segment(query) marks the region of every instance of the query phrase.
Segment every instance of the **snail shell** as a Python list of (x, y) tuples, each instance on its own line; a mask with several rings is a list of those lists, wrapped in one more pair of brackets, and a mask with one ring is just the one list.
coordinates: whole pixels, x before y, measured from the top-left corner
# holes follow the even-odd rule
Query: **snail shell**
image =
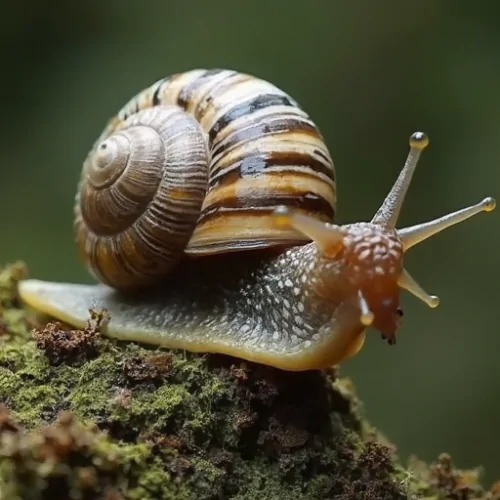
[(321, 221), (333, 221), (336, 202), (334, 165), (319, 130), (310, 118), (287, 93), (263, 80), (233, 70), (191, 70), (160, 80), (131, 99), (109, 123), (93, 147), (84, 163), (76, 199), (74, 233), (80, 256), (97, 279), (115, 288), (124, 289), (149, 285), (168, 275), (184, 256), (198, 256), (304, 243), (308, 239), (290, 228), (279, 228), (273, 222), (272, 213), (279, 206), (292, 207)]

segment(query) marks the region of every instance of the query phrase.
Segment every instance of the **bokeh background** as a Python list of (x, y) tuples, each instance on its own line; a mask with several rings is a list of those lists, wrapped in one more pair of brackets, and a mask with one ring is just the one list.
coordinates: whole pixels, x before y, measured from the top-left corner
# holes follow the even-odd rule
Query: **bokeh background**
[[(477, 201), (488, 194), (500, 198), (500, 55), (499, 4), (492, 1), (347, 2), (335, 1), (268, 1), (200, 0), (135, 2), (123, 0), (37, 2), (33, 0), (5, 5), (0, 21), (2, 75), (0, 82), (2, 92), (0, 148), (0, 263), (24, 258), (34, 278), (91, 281), (76, 257), (71, 237), (72, 203), (82, 160), (107, 121), (132, 95), (167, 74), (197, 67), (226, 67), (252, 73), (276, 83), (296, 98), (320, 126), (336, 163), (339, 188), (338, 212), (341, 223), (368, 219), (377, 209), (405, 161), (409, 134), (418, 129), (426, 131), (432, 140), (412, 184), (400, 224), (420, 222)], [(499, 477), (500, 383), (499, 280), (500, 211), (481, 215), (421, 245), (407, 257), (407, 267), (428, 291), (441, 296), (441, 306), (434, 311), (404, 293), (405, 316), (396, 347), (388, 347), (374, 331), (360, 355), (342, 366), (342, 373), (353, 378), (368, 418), (396, 443), (403, 460), (411, 453), (430, 461), (443, 451), (450, 452), (460, 467), (485, 466), (487, 483)]]

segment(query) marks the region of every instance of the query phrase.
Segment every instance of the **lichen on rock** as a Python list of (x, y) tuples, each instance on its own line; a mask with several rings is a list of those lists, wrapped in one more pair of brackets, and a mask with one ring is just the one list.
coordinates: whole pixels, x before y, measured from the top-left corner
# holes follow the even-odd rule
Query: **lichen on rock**
[(461, 499), (500, 500), (500, 494), (481, 488), (476, 472), (455, 470), (444, 454), (432, 467), (416, 461), (404, 468), (398, 461), (394, 449), (362, 417), (352, 383), (335, 371), (292, 373), (219, 355), (200, 355), (109, 340), (98, 331), (105, 312), (90, 312), (88, 326), (78, 331), (56, 322), (41, 323), (17, 301), (16, 284), (27, 273), (23, 264), (14, 264), (0, 271), (0, 499), (119, 499), (238, 500), (325, 499), (346, 500)]

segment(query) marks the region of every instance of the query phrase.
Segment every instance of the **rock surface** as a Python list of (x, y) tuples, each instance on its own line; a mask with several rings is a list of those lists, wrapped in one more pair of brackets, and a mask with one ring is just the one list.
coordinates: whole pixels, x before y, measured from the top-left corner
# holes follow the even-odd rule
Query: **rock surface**
[(226, 357), (164, 350), (106, 339), (98, 331), (103, 312), (90, 312), (88, 326), (83, 330), (73, 330), (58, 322), (41, 322), (21, 306), (16, 296), (16, 282), (27, 274), (22, 262), (1, 269), (0, 275), (0, 499), (66, 499), (289, 500), (401, 500), (405, 499), (500, 500), (500, 485), (493, 485), (489, 492), (479, 484), (479, 470), (461, 471), (454, 468), (448, 455), (440, 455), (435, 464), (427, 465), (413, 458), (406, 467), (398, 461), (394, 448), (362, 416), (352, 383), (334, 371), (291, 373)]

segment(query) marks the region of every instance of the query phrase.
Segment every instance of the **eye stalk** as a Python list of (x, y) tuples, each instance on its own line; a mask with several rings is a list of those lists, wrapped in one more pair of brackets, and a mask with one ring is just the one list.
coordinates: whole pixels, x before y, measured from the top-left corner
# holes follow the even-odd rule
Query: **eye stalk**
[[(274, 213), (276, 225), (280, 227), (291, 227), (311, 239), (323, 253), (325, 257), (334, 258), (346, 245), (346, 241), (353, 226), (371, 227), (371, 232), (375, 233), (377, 229), (389, 237), (396, 237), (402, 250), (400, 261), (402, 262), (403, 252), (434, 235), (481, 212), (491, 212), (496, 206), (496, 201), (489, 196), (478, 203), (428, 222), (401, 229), (395, 229), (403, 203), (421, 154), (430, 142), (428, 136), (422, 132), (415, 132), (409, 139), (410, 150), (402, 170), (384, 201), (370, 222), (341, 226), (321, 222), (306, 215), (293, 211), (286, 207), (278, 207)], [(439, 298), (426, 292), (409, 273), (405, 268), (400, 268), (396, 286), (406, 290), (433, 308), (439, 306)], [(370, 308), (370, 299), (360, 286), (357, 297), (360, 313), (360, 321), (364, 326), (377, 325), (377, 315)], [(394, 323), (402, 315), (402, 311), (396, 303)], [(365, 231), (366, 238), (371, 237), (372, 241), (360, 241), (368, 246), (374, 243), (370, 231)], [(387, 245), (384, 251), (389, 255), (393, 249)], [(377, 268), (373, 270), (375, 274), (380, 267), (374, 260), (372, 264)], [(392, 332), (384, 334), (388, 338), (394, 336)]]

